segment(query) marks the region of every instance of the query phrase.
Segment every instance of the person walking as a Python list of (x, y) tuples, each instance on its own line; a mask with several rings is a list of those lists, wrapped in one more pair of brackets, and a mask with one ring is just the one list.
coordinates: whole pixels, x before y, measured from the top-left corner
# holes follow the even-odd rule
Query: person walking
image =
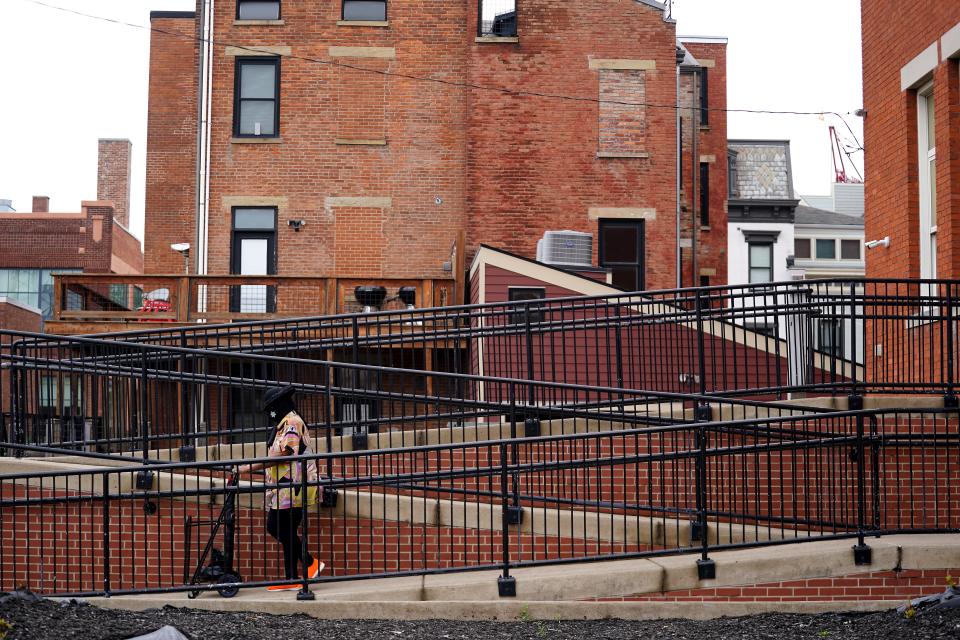
[[(304, 466), (299, 462), (280, 462), (243, 465), (237, 469), (240, 474), (247, 474), (262, 470), (266, 473), (266, 485), (265, 506), (267, 510), (267, 532), (282, 545), (285, 576), (287, 580), (297, 579), (300, 573), (299, 569), (306, 560), (308, 580), (316, 578), (324, 568), (325, 564), (308, 553), (306, 559), (302, 555), (303, 546), (298, 531), (304, 515), (304, 499), (302, 495), (302, 473)], [(307, 426), (297, 412), (294, 398), (296, 390), (293, 386), (269, 388), (264, 399), (264, 410), (273, 428), (267, 440), (267, 456), (271, 458), (282, 458), (313, 453), (308, 442)], [(307, 507), (317, 503), (317, 486), (318, 472), (316, 462), (312, 460), (305, 465), (308, 485), (306, 500)], [(298, 590), (299, 584), (268, 586), (267, 591)]]

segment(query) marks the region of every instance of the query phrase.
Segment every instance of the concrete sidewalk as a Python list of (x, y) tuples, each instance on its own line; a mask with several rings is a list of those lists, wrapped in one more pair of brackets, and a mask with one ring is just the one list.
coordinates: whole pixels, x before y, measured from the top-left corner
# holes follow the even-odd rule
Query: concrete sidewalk
[(324, 583), (312, 587), (317, 597), (313, 602), (298, 602), (294, 593), (269, 593), (262, 589), (243, 590), (234, 599), (224, 599), (211, 592), (190, 601), (185, 594), (130, 596), (90, 599), (90, 603), (109, 608), (141, 610), (171, 606), (223, 611), (245, 611), (308, 615), (326, 619), (425, 619), (506, 620), (520, 617), (536, 619), (650, 619), (672, 617), (703, 619), (771, 612), (818, 613), (828, 611), (869, 611), (893, 608), (893, 601), (723, 602), (585, 602), (589, 599), (623, 597), (688, 589), (746, 585), (887, 571), (960, 567), (960, 535), (903, 535), (867, 540), (873, 551), (873, 565), (855, 566), (850, 540), (816, 542), (712, 553), (717, 566), (717, 580), (698, 581), (695, 555), (518, 569), (511, 573), (517, 578), (517, 599), (500, 599), (497, 594), (497, 572), (478, 572)]

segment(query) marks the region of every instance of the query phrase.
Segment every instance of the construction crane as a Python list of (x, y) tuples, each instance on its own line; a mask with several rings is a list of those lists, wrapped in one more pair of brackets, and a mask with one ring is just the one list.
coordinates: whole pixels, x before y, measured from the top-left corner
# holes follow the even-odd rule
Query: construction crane
[[(832, 155), (835, 173), (835, 182), (843, 184), (859, 184), (863, 183), (863, 178), (852, 159), (850, 151), (844, 147), (837, 132), (835, 127), (831, 125), (829, 128), (829, 134), (831, 139)], [(846, 169), (847, 161), (858, 176), (856, 177), (848, 174)]]

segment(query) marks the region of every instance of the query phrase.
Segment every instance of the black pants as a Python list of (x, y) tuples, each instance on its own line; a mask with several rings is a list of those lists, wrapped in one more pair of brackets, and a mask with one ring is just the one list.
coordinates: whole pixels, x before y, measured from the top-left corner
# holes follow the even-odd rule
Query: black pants
[[(288, 509), (269, 509), (267, 517), (267, 532), (282, 545), (283, 551), (286, 579), (292, 580), (299, 577), (299, 568), (304, 559), (301, 555), (302, 545), (298, 532), (302, 517), (302, 508), (292, 508)], [(309, 567), (314, 558), (307, 552), (306, 563)]]

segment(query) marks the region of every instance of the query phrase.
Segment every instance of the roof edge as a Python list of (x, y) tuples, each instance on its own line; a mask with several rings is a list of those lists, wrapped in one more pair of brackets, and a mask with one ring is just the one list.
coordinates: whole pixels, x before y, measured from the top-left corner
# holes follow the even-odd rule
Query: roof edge
[(726, 37), (720, 36), (709, 36), (693, 35), (685, 36), (681, 35), (677, 37), (681, 42), (705, 44), (728, 44), (730, 40)]
[(151, 11), (149, 16), (151, 21), (155, 19), (196, 19), (196, 11)]

